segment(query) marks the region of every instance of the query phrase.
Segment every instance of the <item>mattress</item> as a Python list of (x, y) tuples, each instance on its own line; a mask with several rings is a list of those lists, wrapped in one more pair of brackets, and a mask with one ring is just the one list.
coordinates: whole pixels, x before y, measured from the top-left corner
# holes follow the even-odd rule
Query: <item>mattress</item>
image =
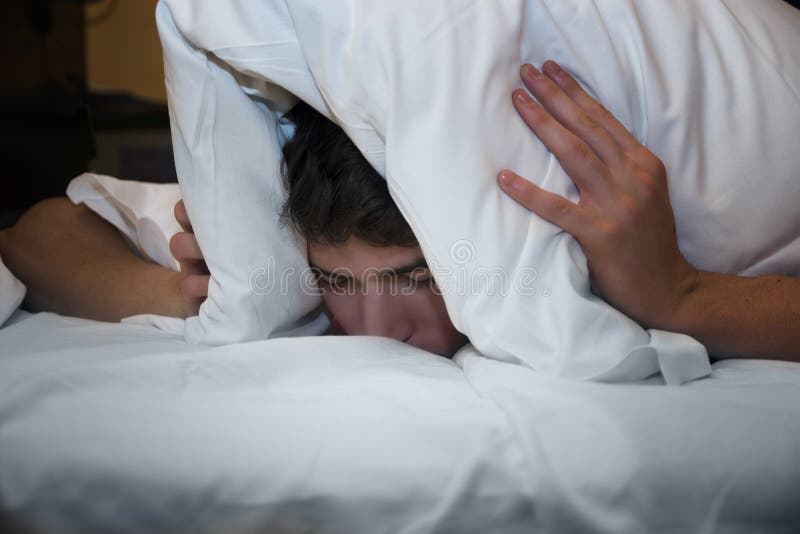
[(664, 387), (659, 377), (629, 385), (570, 381), (546, 376), (523, 367), (481, 357), (468, 347), (450, 361), (389, 339), (333, 336), (268, 340), (212, 348), (189, 344), (181, 336), (138, 323), (113, 324), (18, 311), (0, 332), (0, 506), (7, 531), (95, 533), (99, 532), (611, 532), (796, 532), (800, 516), (800, 364), (748, 360), (715, 362), (711, 376), (680, 387)]

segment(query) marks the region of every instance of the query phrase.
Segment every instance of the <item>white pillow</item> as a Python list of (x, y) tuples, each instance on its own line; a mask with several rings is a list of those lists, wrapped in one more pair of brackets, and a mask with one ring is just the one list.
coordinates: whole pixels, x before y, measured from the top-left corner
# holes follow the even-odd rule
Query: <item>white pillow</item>
[[(253, 242), (264, 243), (285, 265), (302, 266), (301, 246), (276, 236), (275, 219), (252, 207), (271, 192), (277, 208), (279, 141), (274, 134), (275, 119), (262, 100), (285, 98), (284, 87), (341, 124), (376, 169), (385, 175), (395, 200), (413, 228), (436, 275), (453, 322), (484, 355), (525, 364), (544, 372), (580, 379), (635, 380), (660, 370), (674, 383), (709, 373), (706, 350), (689, 336), (645, 330), (590, 293), (585, 258), (574, 239), (507, 199), (494, 184), (496, 171), (510, 166), (549, 190), (577, 199), (575, 188), (561, 167), (516, 115), (510, 101), (522, 62), (559, 61), (666, 163), (669, 170), (680, 243), (688, 258), (700, 267), (725, 272), (797, 272), (800, 262), (799, 157), (792, 138), (800, 121), (796, 51), (800, 42), (800, 14), (779, 0), (759, 2), (657, 2), (570, 0), (449, 1), (397, 0), (326, 3), (311, 0), (265, 1), (162, 0), (157, 12), (165, 53), (179, 174), (191, 216), (200, 223), (198, 239), (214, 265), (215, 287), (201, 318), (206, 338), (228, 339), (218, 333), (251, 321), (241, 335), (273, 334), (275, 323), (299, 317), (308, 307), (293, 307), (299, 293), (257, 307), (241, 290), (249, 268), (265, 259), (255, 250), (240, 256)], [(506, 292), (489, 290), (488, 281), (497, 273), (507, 281)], [(254, 323), (255, 310), (270, 314), (275, 322)], [(273, 168), (272, 180), (258, 181), (263, 168)], [(244, 227), (253, 232), (250, 239), (240, 239)], [(220, 291), (228, 282), (236, 291)], [(271, 307), (283, 301), (279, 315)]]
[(0, 327), (4, 326), (3, 325), (22, 302), (25, 296), (26, 288), (7, 268), (0, 257)]
[[(326, 325), (319, 321), (303, 321), (305, 317), (316, 319), (319, 297), (311, 283), (303, 246), (299, 246), (290, 228), (278, 222), (283, 196), (280, 175), (280, 132), (276, 115), (264, 103), (247, 95), (230, 69), (218, 58), (190, 44), (173, 24), (163, 3), (158, 8), (161, 37), (164, 48), (166, 81), (169, 99), (175, 158), (186, 207), (212, 277), (208, 296), (199, 316), (186, 320), (186, 336), (188, 341), (216, 344), (232, 343), (279, 335), (320, 334)], [(237, 40), (232, 11), (219, 18), (207, 9), (210, 5), (225, 6), (216, 2), (182, 3), (189, 16), (196, 12), (200, 24), (212, 23), (204, 29), (212, 34), (216, 25), (230, 29)]]

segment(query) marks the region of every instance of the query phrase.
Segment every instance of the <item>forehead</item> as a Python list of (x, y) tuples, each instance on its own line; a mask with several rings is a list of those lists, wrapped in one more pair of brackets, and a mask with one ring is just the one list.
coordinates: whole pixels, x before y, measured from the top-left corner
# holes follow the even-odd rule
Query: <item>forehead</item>
[(395, 269), (412, 264), (423, 259), (420, 247), (401, 247), (397, 246), (379, 247), (371, 245), (357, 238), (351, 238), (343, 244), (333, 245), (315, 242), (308, 242), (309, 261), (312, 265), (326, 271), (344, 270), (356, 277), (360, 277), (366, 272), (384, 269)]

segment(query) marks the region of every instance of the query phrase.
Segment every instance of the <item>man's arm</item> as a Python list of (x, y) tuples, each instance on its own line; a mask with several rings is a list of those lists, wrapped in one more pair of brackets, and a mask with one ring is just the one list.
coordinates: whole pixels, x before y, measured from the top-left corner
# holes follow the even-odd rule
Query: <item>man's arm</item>
[(0, 232), (0, 255), (7, 266), (27, 287), (25, 306), (34, 311), (51, 311), (61, 314), (105, 321), (117, 321), (128, 316), (145, 313), (184, 317), (188, 312), (181, 294), (181, 274), (142, 259), (135, 254), (118, 231), (83, 205), (75, 205), (65, 198), (55, 198), (43, 201), (33, 207), (10, 229)]
[(574, 79), (552, 62), (547, 62), (542, 72), (529, 65), (522, 68), (522, 80), (541, 104), (536, 103), (521, 89), (513, 94), (514, 105), (530, 128), (556, 156), (579, 190), (581, 199), (575, 204), (560, 196), (544, 190), (510, 171), (502, 171), (498, 177), (499, 186), (522, 205), (576, 237), (587, 257), (593, 288), (608, 301), (644, 326), (688, 334), (705, 344), (712, 355), (719, 357), (756, 357), (800, 361), (800, 280), (782, 276), (741, 277), (699, 271), (687, 261), (678, 248), (674, 217), (669, 199), (666, 171), (662, 162), (641, 144), (606, 110), (580, 87)]
[(674, 314), (670, 314), (655, 326), (661, 329), (685, 333), (701, 341), (712, 355), (719, 357), (757, 357), (800, 361), (800, 280), (784, 276), (770, 276), (744, 277), (699, 271), (695, 285), (682, 297), (682, 304)]

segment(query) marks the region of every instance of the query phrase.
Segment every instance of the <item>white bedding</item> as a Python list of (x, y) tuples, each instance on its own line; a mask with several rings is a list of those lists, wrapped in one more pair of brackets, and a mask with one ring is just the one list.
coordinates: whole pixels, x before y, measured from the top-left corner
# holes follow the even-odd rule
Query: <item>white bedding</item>
[[(571, 381), (478, 355), (468, 346), (452, 362), (387, 339), (322, 337), (268, 340), (211, 348), (186, 342), (182, 327), (170, 331), (139, 324), (109, 324), (18, 311), (0, 331), (0, 531), (22, 527), (41, 532), (263, 532), (424, 532), (670, 532), (795, 533), (800, 522), (800, 364), (732, 360), (715, 364), (711, 376), (678, 388), (663, 388), (660, 376), (625, 386)], [(605, 95), (641, 137), (660, 135), (679, 176), (691, 182), (678, 208), (679, 230), (694, 259), (720, 260), (720, 270), (797, 269), (794, 221), (779, 209), (760, 214), (747, 228), (755, 235), (775, 217), (784, 225), (770, 254), (759, 256), (757, 240), (747, 238), (748, 254), (726, 257), (708, 247), (716, 241), (702, 233), (712, 227), (731, 240), (738, 212), (723, 209), (757, 191), (768, 201), (778, 188), (743, 184), (729, 195), (719, 194), (697, 235), (681, 223), (702, 215), (706, 206), (692, 203), (692, 186), (711, 192), (724, 184), (695, 180), (704, 158), (681, 153), (707, 144), (667, 142), (684, 130), (669, 127), (673, 117), (667, 114), (660, 134), (651, 123), (634, 121), (640, 101), (621, 92)], [(140, 238), (152, 221), (167, 219), (120, 209), (106, 213), (146, 255), (169, 265), (163, 239), (149, 253)], [(252, 310), (242, 304), (253, 296), (235, 288), (215, 317), (234, 323)], [(225, 109), (252, 110), (242, 100), (235, 105), (219, 103), (217, 116), (196, 117), (194, 135), (225, 119)], [(287, 302), (278, 321), (285, 328), (293, 313), (310, 309), (313, 301)], [(266, 324), (244, 324), (231, 335), (248, 337), (263, 327), (276, 327), (276, 317), (265, 317)], [(770, 41), (754, 11), (747, 29), (761, 45)], [(581, 357), (591, 362), (598, 344), (590, 337), (566, 343), (581, 343)], [(280, 253), (291, 265), (303, 266), (303, 256), (291, 246)], [(607, 71), (591, 85), (608, 92), (616, 72)], [(242, 193), (219, 184), (231, 210)], [(214, 220), (200, 221), (201, 240), (214, 236)], [(220, 55), (258, 49), (227, 45), (214, 50)], [(215, 94), (198, 90), (220, 86), (195, 84), (197, 98), (213, 101)], [(249, 261), (256, 265), (271, 253), (254, 247)], [(204, 18), (182, 17), (188, 28), (201, 29)], [(649, 72), (647, 93), (652, 96), (661, 78)], [(561, 23), (580, 22), (567, 11), (554, 11)], [(246, 165), (233, 152), (216, 164)], [(0, 270), (1, 276), (21, 299), (21, 287)], [(768, 3), (769, 24), (779, 22), (774, 1)], [(259, 197), (257, 208), (279, 203), (275, 197)], [(561, 7), (597, 5), (589, 1), (559, 3)], [(741, 13), (749, 10), (746, 3), (728, 0)], [(224, 24), (204, 27), (224, 37)], [(168, 5), (187, 7), (201, 3), (173, 0)], [(768, 113), (789, 116), (799, 108), (793, 107)], [(796, 212), (791, 193), (779, 198)], [(779, 63), (772, 73), (798, 67)], [(775, 157), (772, 165), (788, 165), (792, 161)], [(212, 61), (211, 70), (221, 75), (224, 69)], [(486, 308), (465, 311), (478, 317)], [(497, 335), (490, 343), (509, 341)], [(568, 237), (556, 238), (566, 248)]]
[(715, 364), (712, 376), (679, 388), (657, 387), (658, 378), (642, 384), (613, 385), (562, 380), (462, 351), (453, 362), (386, 339), (321, 337), (270, 340), (210, 349), (190, 345), (177, 336), (144, 326), (103, 323), (19, 312), (0, 333), (0, 509), (6, 518), (38, 532), (264, 532), (366, 533), (427, 532), (588, 532), (627, 533), (658, 532), (793, 533), (800, 520), (800, 364), (732, 360)]
[(156, 13), (163, 46), (177, 168), (187, 207), (213, 276), (208, 298), (198, 317), (187, 321), (187, 340), (221, 342), (273, 337), (302, 322), (315, 303), (298, 283), (287, 291), (253, 294), (247, 285), (253, 270), (273, 263), (279, 273), (304, 268), (304, 246), (277, 231), (273, 223), (281, 200), (279, 112), (285, 110), (287, 90), (339, 123), (375, 168), (385, 176), (394, 199), (419, 240), (454, 323), (485, 356), (521, 364), (551, 375), (578, 379), (633, 380), (661, 371), (668, 380), (678, 382), (703, 376), (710, 368), (704, 347), (687, 336), (645, 330), (591, 293), (585, 257), (574, 239), (518, 205), (498, 190), (494, 175), (509, 166), (545, 188), (576, 200), (577, 191), (560, 165), (519, 119), (510, 101), (521, 63), (556, 59), (666, 163), (680, 247), (696, 266), (717, 272), (798, 274), (800, 266), (800, 180), (796, 133), (800, 118), (800, 13), (780, 0), (374, 0), (325, 1), (317, 0), (161, 0)]

